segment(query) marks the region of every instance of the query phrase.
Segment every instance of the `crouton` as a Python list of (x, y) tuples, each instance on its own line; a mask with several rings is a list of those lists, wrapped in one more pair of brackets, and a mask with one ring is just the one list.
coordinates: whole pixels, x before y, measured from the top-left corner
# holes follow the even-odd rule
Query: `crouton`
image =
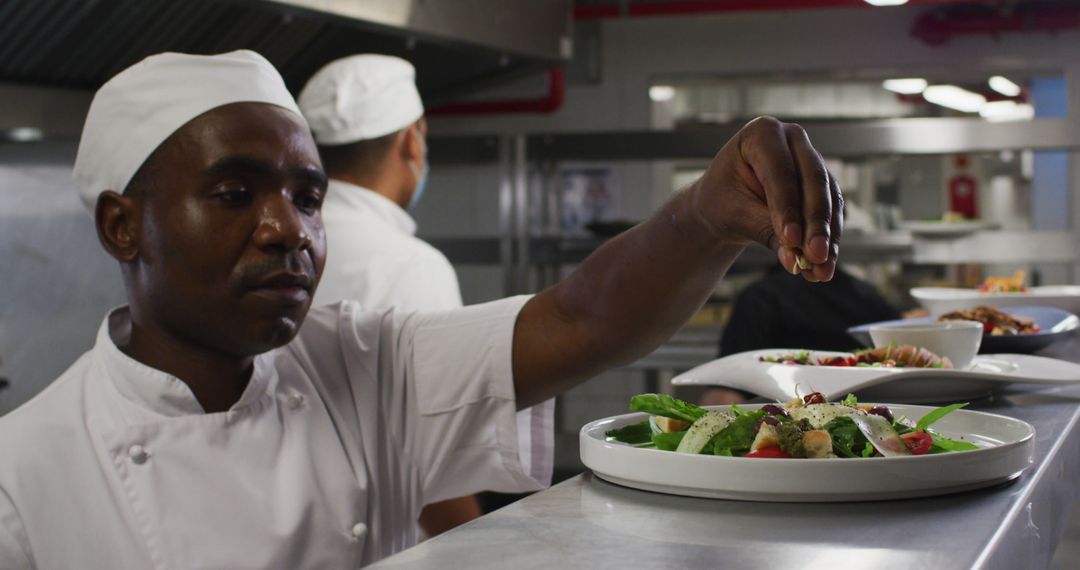
[(654, 416), (655, 422), (658, 427), (662, 432), (669, 433), (682, 431), (687, 429), (690, 427), (690, 423), (676, 419), (660, 416)]
[(828, 432), (821, 430), (811, 430), (803, 433), (803, 444), (805, 448), (807, 458), (815, 458), (836, 457), (833, 453), (831, 437)]
[(773, 426), (768, 424), (762, 424), (751, 446), (750, 451), (753, 452), (765, 447), (775, 447), (780, 445), (779, 440), (779, 434)]

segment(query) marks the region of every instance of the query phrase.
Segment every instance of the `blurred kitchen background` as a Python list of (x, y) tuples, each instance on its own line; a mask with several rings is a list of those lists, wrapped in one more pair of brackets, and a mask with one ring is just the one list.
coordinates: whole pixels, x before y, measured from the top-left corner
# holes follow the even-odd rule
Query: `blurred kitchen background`
[[(803, 124), (841, 182), (849, 204), (842, 254), (845, 268), (873, 283), (898, 308), (914, 307), (906, 291), (916, 285), (974, 286), (986, 276), (1026, 270), (1032, 284), (1080, 283), (1080, 255), (1076, 231), (1080, 190), (1080, 3), (1064, 1), (917, 1), (883, 8), (861, 0), (365, 0), (249, 0), (7, 0), (0, 4), (0, 372), (0, 415), (38, 393), (90, 346), (105, 311), (124, 300), (118, 269), (97, 244), (90, 215), (77, 200), (70, 175), (77, 139), (93, 89), (119, 70), (151, 53), (167, 50), (208, 53), (250, 47), (275, 62), (295, 91), (319, 65), (357, 51), (391, 53), (413, 61), (429, 112), (432, 173), (427, 193), (415, 212), (422, 236), (445, 252), (455, 264), (467, 304), (533, 291), (553, 283), (606, 239), (645, 217), (672, 194), (695, 180), (721, 145), (745, 122), (764, 113)], [(566, 394), (559, 404), (558, 470), (579, 471), (575, 433), (585, 421), (624, 411), (630, 395), (647, 390), (669, 391), (673, 374), (714, 358), (734, 296), (772, 264), (770, 253), (755, 247), (743, 257), (694, 321), (655, 354)]]

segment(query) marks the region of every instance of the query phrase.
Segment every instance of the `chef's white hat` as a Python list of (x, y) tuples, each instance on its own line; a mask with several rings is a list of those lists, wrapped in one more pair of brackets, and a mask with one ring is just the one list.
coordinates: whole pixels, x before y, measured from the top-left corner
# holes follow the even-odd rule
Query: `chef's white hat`
[(230, 103), (253, 102), (274, 104), (303, 117), (276, 68), (260, 55), (245, 49), (213, 56), (167, 53), (150, 56), (117, 74), (100, 88), (93, 98), (81, 136), (74, 169), (78, 190), (85, 204), (93, 211), (99, 194), (107, 190), (122, 192), (140, 167), (159, 145), (182, 126), (205, 112)]
[(299, 95), (298, 102), (310, 125), (316, 142), (327, 145), (340, 145), (380, 137), (407, 127), (423, 115), (423, 106), (415, 84), (415, 69), (409, 62), (397, 57), (375, 54), (361, 54), (338, 59), (321, 68), (308, 82)]

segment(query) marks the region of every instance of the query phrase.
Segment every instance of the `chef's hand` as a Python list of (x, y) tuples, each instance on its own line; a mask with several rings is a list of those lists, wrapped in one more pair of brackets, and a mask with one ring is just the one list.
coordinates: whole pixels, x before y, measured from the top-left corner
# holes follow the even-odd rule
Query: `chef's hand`
[(797, 267), (797, 254), (810, 263), (798, 272), (810, 281), (830, 280), (835, 268), (842, 223), (842, 199), (838, 187), (802, 129), (767, 117), (751, 122), (718, 152), (705, 175), (685, 192), (679, 193), (650, 218), (600, 247), (561, 282), (537, 294), (521, 310), (513, 334), (513, 372), (518, 407), (533, 406), (609, 368), (629, 364), (651, 352), (684, 325), (703, 304), (749, 242), (758, 242), (774, 250), (786, 268)]
[[(789, 272), (799, 273), (810, 282), (830, 280), (835, 270), (843, 226), (843, 196), (835, 178), (829, 173), (821, 156), (812, 146), (806, 133), (799, 125), (781, 122), (771, 117), (761, 117), (747, 124), (716, 155), (703, 177), (690, 189), (702, 222), (720, 241), (745, 244), (756, 242), (774, 251), (780, 262)], [(799, 255), (810, 264), (808, 268), (800, 268)]]

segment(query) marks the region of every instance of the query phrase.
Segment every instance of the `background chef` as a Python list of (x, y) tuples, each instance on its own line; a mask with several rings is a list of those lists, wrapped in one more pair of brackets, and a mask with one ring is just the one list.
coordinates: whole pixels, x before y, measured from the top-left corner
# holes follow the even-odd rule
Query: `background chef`
[(414, 522), (423, 504), (488, 488), (517, 492), (543, 486), (550, 471), (550, 417), (536, 416), (528, 433), (520, 433), (515, 413), (552, 397), (608, 368), (641, 357), (667, 338), (697, 310), (746, 245), (755, 240), (773, 249), (785, 268), (795, 264), (796, 247), (815, 265), (802, 274), (809, 280), (828, 280), (835, 266), (842, 223), (840, 192), (801, 128), (769, 119), (754, 120), (723, 146), (704, 175), (643, 223), (602, 246), (562, 282), (540, 293), (451, 311), (412, 313), (361, 310), (353, 301), (309, 310), (326, 254), (320, 210), (327, 183), (309, 129), (275, 69), (259, 55), (243, 51), (213, 56), (158, 54), (121, 72), (97, 91), (84, 127), (75, 169), (80, 191), (94, 205), (98, 238), (121, 268), (130, 303), (105, 317), (95, 346), (41, 394), (0, 421), (0, 568), (338, 568), (362, 565), (407, 547), (415, 541)]
[[(407, 311), (455, 309), (463, 306), (457, 278), (449, 261), (437, 250), (415, 236), (418, 227), (408, 211), (421, 199), (428, 177), (426, 127), (422, 102), (415, 84), (415, 67), (401, 58), (377, 54), (359, 54), (333, 61), (316, 72), (301, 92), (297, 101), (312, 130), (329, 183), (321, 214), (327, 237), (328, 257), (314, 301), (315, 306), (353, 299), (365, 308), (393, 307)], [(470, 495), (426, 506), (419, 523), (430, 537), (480, 516), (477, 500)], [(525, 422), (532, 414), (522, 413)]]

